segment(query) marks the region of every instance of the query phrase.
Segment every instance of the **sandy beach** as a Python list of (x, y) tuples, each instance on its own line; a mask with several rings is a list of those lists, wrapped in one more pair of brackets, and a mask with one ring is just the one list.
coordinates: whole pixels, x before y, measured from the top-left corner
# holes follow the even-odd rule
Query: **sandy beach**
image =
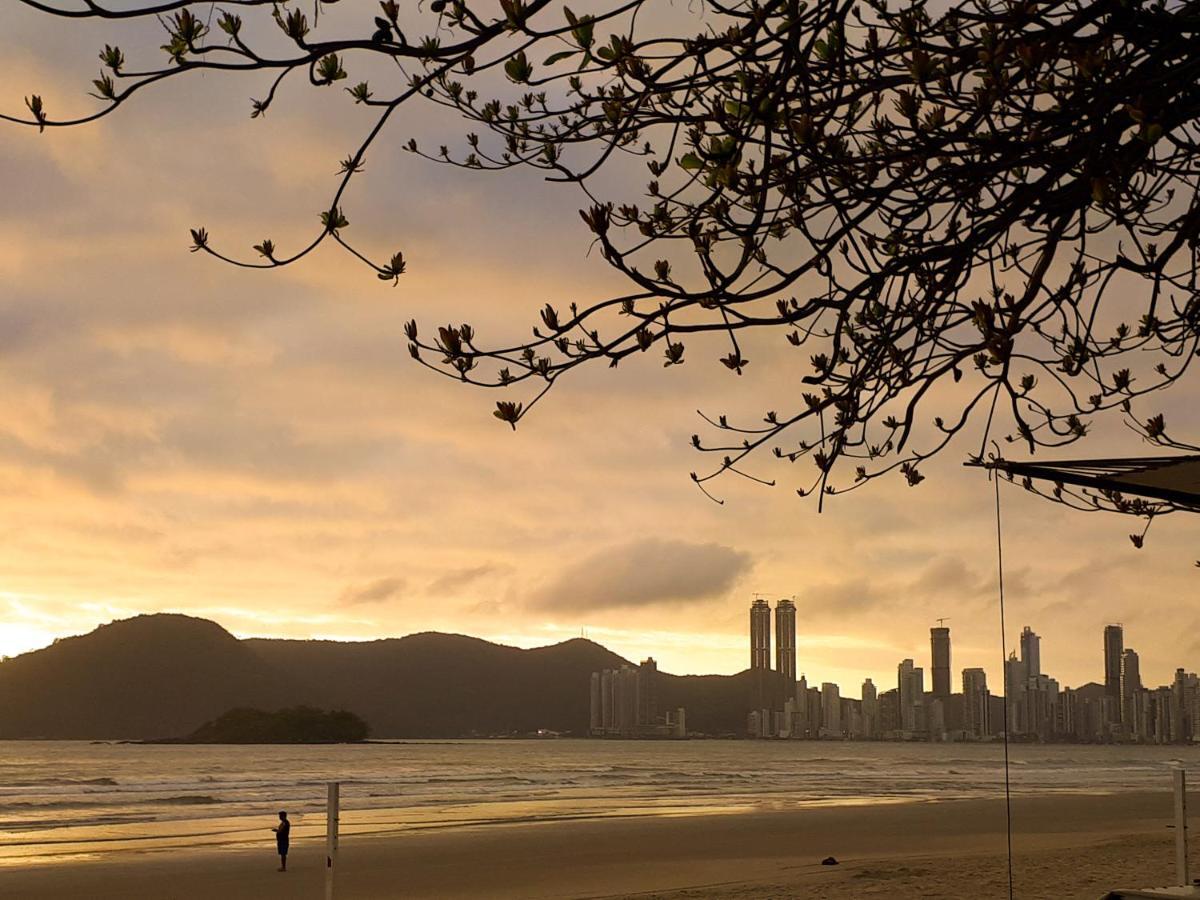
[[(355, 836), (343, 842), (339, 864), (338, 897), (537, 898), (651, 897), (674, 900), (707, 897), (851, 898), (855, 897), (998, 898), (1005, 895), (1004, 802), (961, 800), (667, 817), (639, 817), (457, 828), (383, 837)], [(1016, 896), (1023, 898), (1098, 898), (1108, 887), (1170, 883), (1173, 870), (1172, 798), (1166, 792), (1097, 796), (1067, 795), (1015, 798), (1013, 807)], [(0, 898), (315, 898), (323, 896), (324, 843), (309, 836), (295, 842), (288, 873), (277, 873), (266, 822), (262, 849), (110, 853), (103, 859), (9, 866), (0, 871)], [(824, 856), (838, 858), (838, 866), (819, 865)]]

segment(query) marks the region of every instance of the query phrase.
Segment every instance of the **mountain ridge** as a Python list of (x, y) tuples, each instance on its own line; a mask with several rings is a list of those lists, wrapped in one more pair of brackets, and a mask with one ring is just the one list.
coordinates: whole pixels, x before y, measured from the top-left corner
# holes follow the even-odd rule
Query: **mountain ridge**
[[(366, 641), (236, 638), (215, 621), (174, 613), (154, 613), (111, 622), (83, 635), (60, 639), (46, 647), (0, 661), (0, 739), (161, 739), (184, 735), (236, 707), (276, 709), (300, 705), (348, 710), (365, 719), (378, 738), (441, 738), (526, 733), (543, 728), (580, 735), (588, 730), (590, 673), (630, 662), (594, 641), (577, 637), (541, 647), (519, 648), (465, 635), (427, 631)], [(663, 673), (660, 678), (660, 701), (663, 707), (687, 706), (692, 728), (715, 733), (742, 730), (749, 688), (748, 673), (732, 676), (675, 676)]]

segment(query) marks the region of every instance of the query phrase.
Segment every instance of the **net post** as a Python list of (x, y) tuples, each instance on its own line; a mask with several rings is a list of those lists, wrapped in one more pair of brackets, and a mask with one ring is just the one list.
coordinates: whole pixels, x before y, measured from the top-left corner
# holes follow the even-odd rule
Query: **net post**
[(340, 794), (340, 782), (327, 782), (326, 840), (325, 895), (325, 900), (334, 900), (336, 859), (337, 859)]
[(1186, 772), (1184, 766), (1180, 765), (1173, 770), (1175, 823), (1176, 875), (1176, 884), (1182, 886), (1190, 886), (1187, 843), (1187, 827)]

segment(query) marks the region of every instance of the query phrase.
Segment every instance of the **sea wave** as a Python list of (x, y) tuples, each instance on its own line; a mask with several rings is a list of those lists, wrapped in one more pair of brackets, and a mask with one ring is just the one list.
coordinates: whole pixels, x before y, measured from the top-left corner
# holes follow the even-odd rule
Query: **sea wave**
[(102, 801), (91, 801), (71, 799), (65, 800), (39, 801), (20, 801), (4, 803), (0, 803), (0, 813), (13, 810), (43, 810), (66, 809), (93, 808), (107, 807), (113, 804)]
[(65, 777), (48, 777), (8, 782), (7, 786), (12, 787), (74, 786), (106, 786), (113, 787), (118, 786), (119, 782), (115, 778), (105, 777), (85, 778), (85, 779)]
[[(100, 816), (73, 816), (68, 823), (60, 820), (39, 819), (19, 820), (21, 819), (5, 820), (3, 824), (3, 832), (51, 831), (65, 827), (90, 827), (145, 822), (148, 818), (142, 814), (112, 814)], [(0, 847), (8, 843), (0, 836)]]

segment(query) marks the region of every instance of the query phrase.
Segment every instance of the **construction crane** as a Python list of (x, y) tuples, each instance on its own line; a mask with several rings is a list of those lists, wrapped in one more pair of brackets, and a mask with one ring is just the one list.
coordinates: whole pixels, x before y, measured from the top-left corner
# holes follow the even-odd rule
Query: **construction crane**
[(949, 617), (940, 617), (936, 619), (940, 627), (944, 627), (944, 622), (950, 620)]

